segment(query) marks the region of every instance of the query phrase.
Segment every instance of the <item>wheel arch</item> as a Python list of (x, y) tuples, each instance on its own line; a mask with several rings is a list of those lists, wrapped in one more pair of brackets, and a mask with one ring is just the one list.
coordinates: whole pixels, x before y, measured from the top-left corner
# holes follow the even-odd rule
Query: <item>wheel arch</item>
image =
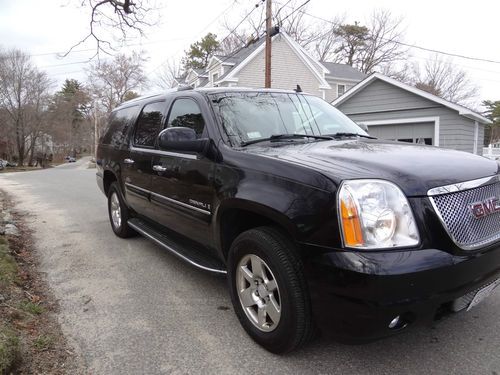
[(295, 241), (297, 237), (297, 230), (295, 224), (284, 214), (270, 207), (250, 201), (242, 199), (231, 199), (224, 202), (218, 209), (216, 213), (214, 238), (216, 238), (217, 244), (222, 254), (223, 258), (227, 260), (227, 257), (231, 244), (238, 235), (243, 232), (250, 229), (263, 226), (269, 226), (274, 227), (288, 235)]
[(114, 181), (118, 181), (116, 174), (113, 171), (109, 170), (104, 170), (103, 175), (103, 186), (105, 195), (108, 196), (110, 186)]

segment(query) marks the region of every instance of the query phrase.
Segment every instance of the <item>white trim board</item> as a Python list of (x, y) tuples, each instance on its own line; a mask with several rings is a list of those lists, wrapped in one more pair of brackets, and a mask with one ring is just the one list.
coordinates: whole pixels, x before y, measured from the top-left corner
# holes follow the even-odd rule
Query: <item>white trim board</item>
[(475, 121), (474, 124), (474, 134), (473, 149), (473, 153), (477, 155), (478, 154), (479, 132), (479, 126), (478, 121)]
[(407, 84), (403, 83), (379, 73), (374, 73), (369, 76), (360, 82), (343, 95), (335, 100), (331, 104), (334, 106), (338, 106), (366, 86), (375, 80), (378, 79), (407, 91), (431, 101), (442, 105), (458, 112), (458, 114), (485, 124), (492, 124), (491, 120), (467, 108), (460, 105), (456, 104)]
[(358, 122), (367, 126), (376, 125), (395, 125), (404, 124), (417, 123), (434, 122), (434, 139), (433, 146), (440, 146), (440, 116), (433, 116), (431, 117), (408, 118), (396, 119), (389, 119), (370, 121), (360, 121)]

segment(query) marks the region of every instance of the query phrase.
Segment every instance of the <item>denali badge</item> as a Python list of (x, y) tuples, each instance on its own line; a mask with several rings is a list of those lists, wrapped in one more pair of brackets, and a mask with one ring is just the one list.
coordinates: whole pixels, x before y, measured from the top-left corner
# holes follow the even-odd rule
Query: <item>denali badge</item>
[(496, 197), (492, 197), (480, 202), (476, 202), (469, 205), (469, 208), (473, 216), (478, 219), (488, 216), (495, 213), (500, 212), (500, 199)]

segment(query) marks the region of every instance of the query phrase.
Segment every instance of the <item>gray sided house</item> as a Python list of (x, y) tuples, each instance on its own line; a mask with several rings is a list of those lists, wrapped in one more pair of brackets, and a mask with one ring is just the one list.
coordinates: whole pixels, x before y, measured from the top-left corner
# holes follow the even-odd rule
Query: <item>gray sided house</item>
[[(320, 97), (330, 102), (346, 92), (367, 76), (348, 65), (317, 61), (285, 32), (280, 32), (272, 37), (272, 52), (271, 87), (279, 89), (295, 89), (299, 84), (303, 91)], [(177, 84), (186, 84), (195, 87), (230, 87), (235, 86), (260, 88), (264, 87), (264, 56), (265, 38), (261, 38), (242, 49), (233, 55), (226, 56), (216, 55), (211, 58), (205, 70), (189, 70), (182, 79), (177, 80)]]
[(356, 122), (368, 126), (370, 134), (378, 138), (416, 143), (423, 143), (482, 155), (482, 148), (484, 136), (484, 125), (489, 124), (490, 120), (467, 108), (448, 101), (436, 96), (378, 73), (375, 73), (364, 79), (344, 95), (335, 100), (331, 103)]

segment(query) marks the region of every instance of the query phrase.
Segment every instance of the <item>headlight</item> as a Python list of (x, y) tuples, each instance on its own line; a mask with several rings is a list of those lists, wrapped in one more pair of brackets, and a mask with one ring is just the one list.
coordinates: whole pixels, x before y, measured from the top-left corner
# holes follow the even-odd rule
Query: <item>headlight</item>
[(407, 199), (402, 192), (395, 184), (381, 180), (353, 180), (343, 182), (339, 192), (339, 213), (343, 238), (345, 246), (363, 249), (404, 247), (417, 245), (420, 241), (413, 214)]

